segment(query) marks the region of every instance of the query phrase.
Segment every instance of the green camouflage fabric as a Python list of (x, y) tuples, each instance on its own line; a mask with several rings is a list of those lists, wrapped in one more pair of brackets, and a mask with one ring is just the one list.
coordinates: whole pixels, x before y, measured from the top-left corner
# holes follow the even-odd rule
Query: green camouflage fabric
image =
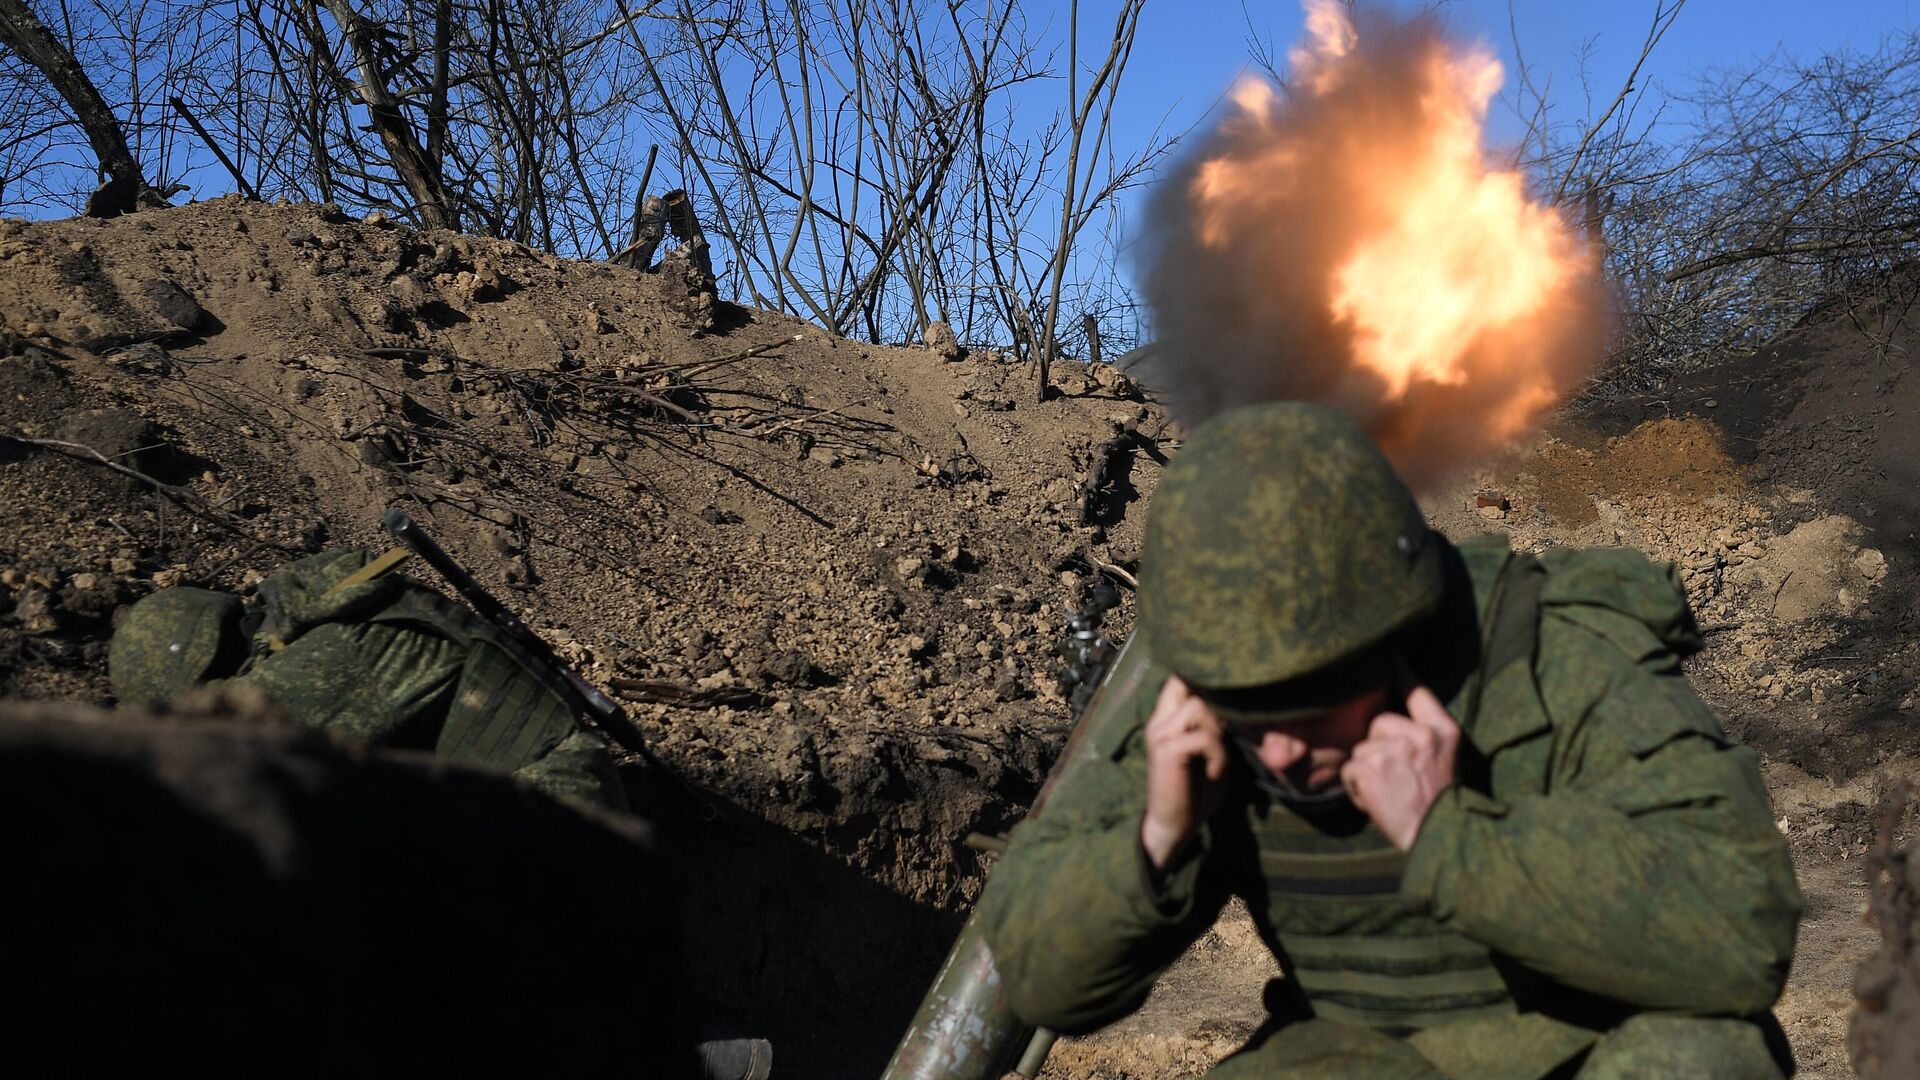
[(565, 690), (544, 684), (537, 670), (520, 662), (516, 649), (506, 639), (490, 640), (482, 638), (473, 640), (435, 749), (444, 758), (514, 771), (545, 759), (576, 729), (576, 719)]
[[(627, 807), (609, 750), (597, 736), (582, 730), (566, 696), (521, 659), (512, 643), (458, 602), (394, 572), (353, 584), (342, 584), (372, 558), (364, 549), (335, 549), (290, 563), (263, 580), (258, 590), (264, 618), (253, 640), (252, 660), (227, 682), (259, 688), (303, 723), (372, 747), (428, 750), (445, 759), (511, 773), (539, 790), (621, 809)], [(238, 605), (237, 599), (201, 590), (166, 590), (140, 601), (125, 619), (113, 642), (115, 693), (124, 701), (151, 701), (185, 688), (148, 677), (168, 617), (199, 609), (210, 596)]]
[(109, 647), (109, 684), (118, 701), (134, 707), (150, 707), (164, 702), (208, 678), (237, 672), (249, 653), (241, 626), (243, 606), (237, 597), (205, 589), (182, 587), (159, 591), (133, 604), (121, 619)]
[(625, 809), (627, 805), (625, 793), (606, 743), (595, 734), (576, 730), (548, 752), (526, 765), (513, 771), (511, 775), (528, 786), (554, 796), (570, 798), (582, 802)]
[[(1382, 851), (1376, 830), (1296, 820), (1243, 777), (1179, 862), (1155, 882), (1138, 843), (1146, 791), (1141, 731), (1169, 667), (1148, 652), (1135, 690), (1081, 772), (1054, 793), (1042, 814), (1016, 828), (977, 911), (1015, 1009), (1025, 1020), (1071, 1033), (1093, 1030), (1135, 1009), (1164, 969), (1214, 921), (1229, 896), (1242, 896), (1286, 976), (1268, 988), (1269, 1024), (1212, 1076), (1522, 1080), (1575, 1074), (1588, 1080), (1631, 1076), (1782, 1077), (1791, 1066), (1770, 1015), (1790, 962), (1801, 902), (1784, 843), (1774, 828), (1754, 753), (1731, 743), (1679, 670), (1700, 639), (1671, 571), (1626, 550), (1548, 550), (1536, 559), (1512, 556), (1500, 536), (1454, 546), (1436, 537), (1444, 591), (1435, 612), (1400, 636), (1410, 666), (1464, 724), (1457, 783), (1434, 804), (1410, 852)], [(1494, 625), (1521, 606), (1531, 613), (1529, 650), (1496, 666)], [(1494, 596), (1525, 579), (1532, 587), (1524, 606)]]
[(1440, 539), (1431, 533), (1413, 498), (1369, 437), (1344, 415), (1330, 408), (1294, 402), (1273, 402), (1230, 409), (1197, 428), (1168, 467), (1156, 493), (1144, 536), (1137, 625), (1150, 652), (1199, 688), (1242, 688), (1295, 679), (1348, 657), (1430, 612), (1441, 596)]
[(230, 682), (259, 687), (302, 722), (372, 747), (432, 750), (468, 653), (467, 616), (448, 600), (393, 573), (343, 588), (341, 582), (368, 562), (368, 551), (338, 548), (285, 565), (260, 583), (258, 591), (265, 618), (255, 638), (256, 661)]

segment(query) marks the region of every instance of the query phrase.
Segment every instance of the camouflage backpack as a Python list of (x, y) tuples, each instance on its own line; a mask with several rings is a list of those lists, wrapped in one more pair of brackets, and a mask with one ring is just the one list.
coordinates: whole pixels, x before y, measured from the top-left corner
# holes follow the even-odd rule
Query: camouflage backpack
[[(611, 758), (600, 739), (582, 730), (569, 695), (526, 661), (513, 643), (462, 605), (409, 578), (390, 572), (395, 561), (358, 549), (335, 549), (288, 564), (260, 583), (258, 604), (249, 612), (232, 596), (198, 589), (162, 590), (132, 606), (116, 631), (108, 659), (113, 690), (124, 704), (153, 705), (196, 683), (220, 680), (260, 688), (302, 722), (370, 746), (427, 750), (449, 760), (510, 772), (544, 790), (624, 807)], [(238, 667), (228, 666), (233, 656), (245, 657)]]

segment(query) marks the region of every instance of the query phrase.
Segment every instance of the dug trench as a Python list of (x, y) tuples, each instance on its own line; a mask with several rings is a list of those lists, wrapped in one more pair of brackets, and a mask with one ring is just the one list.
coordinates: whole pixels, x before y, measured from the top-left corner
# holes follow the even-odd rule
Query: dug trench
[(1032, 799), (1065, 733), (1055, 647), (1097, 564), (1132, 565), (1138, 524), (1118, 506), (1156, 466), (1122, 463), (1090, 504), (1083, 486), (1097, 449), (1152, 416), (1125, 379), (1061, 364), (1052, 401), (1035, 403), (1021, 369), (1002, 356), (859, 346), (797, 321), (724, 303), (672, 262), (661, 272), (555, 260), (517, 245), (413, 231), (320, 206), (266, 206), (230, 200), (101, 222), (0, 223), (0, 695), (106, 705), (105, 654), (117, 611), (160, 587), (196, 585), (245, 593), (278, 564), (333, 545), (390, 546), (378, 523), (387, 506), (403, 507), (590, 678), (620, 694), (666, 772), (629, 762), (626, 779), (678, 885), (684, 970), (713, 1017), (774, 1038), (783, 1076), (877, 1075), (983, 879), (968, 834), (1004, 832)]
[[(625, 776), (676, 883), (684, 970), (713, 1013), (774, 1038), (782, 1078), (877, 1075), (985, 876), (966, 835), (1002, 832), (1021, 817), (1064, 739), (1069, 712), (1054, 680), (1066, 618), (1104, 567), (1136, 570), (1141, 512), (1178, 433), (1113, 370), (1057, 363), (1054, 396), (1035, 402), (1026, 370), (1003, 355), (857, 345), (785, 316), (725, 304), (695, 275), (561, 261), (514, 244), (411, 230), (324, 207), (220, 201), (114, 220), (0, 225), (0, 693), (106, 705), (105, 647), (117, 610), (159, 587), (188, 583), (245, 593), (280, 562), (332, 545), (383, 546), (380, 512), (402, 505), (597, 684), (630, 695), (629, 711), (668, 771), (629, 761)], [(1882, 788), (1920, 756), (1920, 645), (1915, 645), (1920, 388), (1906, 372), (1914, 339), (1898, 287), (1882, 297), (1818, 318), (1746, 361), (1682, 377), (1641, 397), (1575, 407), (1543, 439), (1427, 501), (1436, 525), (1453, 535), (1503, 529), (1518, 545), (1628, 543), (1680, 564), (1709, 643), (1690, 671), (1731, 730), (1758, 749), (1809, 900), (1797, 967), (1781, 1012), (1807, 1077), (1842, 1077), (1852, 969), (1874, 944), (1861, 865)], [(1251, 1026), (1271, 964), (1232, 917), (1191, 950), (1137, 1017), (1057, 1049), (1049, 1077), (1197, 1076)]]

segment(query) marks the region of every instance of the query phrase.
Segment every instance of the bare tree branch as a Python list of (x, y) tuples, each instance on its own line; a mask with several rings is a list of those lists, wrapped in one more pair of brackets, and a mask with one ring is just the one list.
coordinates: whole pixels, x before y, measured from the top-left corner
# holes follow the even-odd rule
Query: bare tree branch
[(117, 118), (77, 60), (23, 0), (0, 0), (0, 40), (43, 74), (70, 107), (87, 136), (106, 181), (87, 202), (86, 215), (92, 217), (113, 217), (146, 206), (166, 206), (166, 198), (146, 184)]

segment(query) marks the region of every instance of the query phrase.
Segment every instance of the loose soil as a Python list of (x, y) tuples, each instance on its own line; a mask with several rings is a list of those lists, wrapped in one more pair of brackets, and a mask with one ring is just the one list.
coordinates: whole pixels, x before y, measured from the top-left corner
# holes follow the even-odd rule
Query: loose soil
[[(331, 207), (221, 201), (110, 221), (0, 222), (0, 534), (0, 695), (105, 704), (104, 647), (118, 609), (158, 587), (189, 583), (244, 592), (282, 560), (341, 543), (384, 547), (380, 511), (402, 505), (593, 679), (673, 683), (683, 702), (630, 707), (671, 776), (629, 762), (627, 776), (677, 878), (691, 994), (778, 1041), (781, 1077), (876, 1076), (982, 881), (983, 866), (963, 838), (1017, 822), (1064, 737), (1068, 710), (1054, 680), (1065, 621), (1103, 565), (1134, 570), (1142, 505), (1159, 474), (1151, 455), (1128, 451), (1109, 463), (1088, 514), (1094, 459), (1123, 422), (1155, 433), (1161, 417), (1108, 371), (1057, 365), (1055, 397), (1036, 403), (1027, 372), (997, 353), (859, 346), (792, 319), (723, 302), (678, 263), (659, 273), (554, 259), (521, 246), (349, 219)], [(1519, 545), (1626, 543), (1679, 563), (1709, 642), (1691, 674), (1732, 730), (1757, 748), (1809, 902), (1796, 969), (1780, 1012), (1807, 1077), (1844, 1077), (1852, 971), (1879, 938), (1862, 920), (1866, 854), (1883, 790), (1920, 761), (1920, 430), (1920, 383), (1907, 373), (1917, 338), (1898, 288), (1877, 304), (1830, 312), (1749, 359), (1677, 380), (1653, 396), (1570, 410), (1540, 442), (1427, 499), (1435, 525), (1456, 536), (1502, 529)], [(1196, 1077), (1258, 1022), (1261, 986), (1277, 974), (1243, 914), (1229, 914), (1173, 971), (1138, 1015), (1097, 1035), (1060, 1044), (1049, 1077)], [(139, 477), (81, 459), (95, 451)]]
[[(1053, 650), (1097, 560), (1132, 565), (1138, 521), (1113, 511), (1133, 492), (1131, 459), (1111, 477), (1113, 528), (1081, 528), (1089, 455), (1145, 407), (1066, 364), (1054, 400), (1037, 404), (1020, 370), (992, 353), (950, 362), (923, 348), (865, 348), (786, 318), (718, 302), (685, 275), (557, 261), (520, 246), (347, 219), (332, 208), (221, 202), (114, 220), (0, 224), (0, 432), (0, 525), (0, 694), (105, 703), (104, 652), (116, 610), (161, 586), (191, 584), (244, 592), (281, 561), (336, 544), (389, 546), (377, 525), (384, 508), (401, 505), (592, 678), (660, 681), (732, 706), (633, 705), (633, 717), (678, 779), (629, 775), (678, 875), (693, 988), (723, 1014), (780, 1040), (783, 1076), (876, 1075), (982, 880), (967, 834), (1006, 830), (1035, 794), (1067, 721)], [(163, 490), (74, 456), (92, 451), (168, 486)]]

